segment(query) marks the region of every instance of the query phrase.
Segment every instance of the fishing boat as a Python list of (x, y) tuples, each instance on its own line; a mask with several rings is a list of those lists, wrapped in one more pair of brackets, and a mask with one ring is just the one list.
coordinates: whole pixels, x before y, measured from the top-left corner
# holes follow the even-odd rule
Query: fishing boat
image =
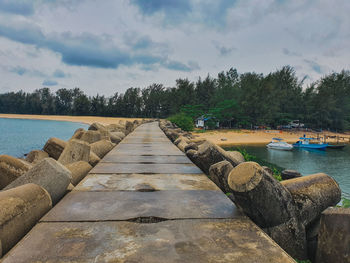
[(317, 140), (314, 138), (300, 137), (298, 141), (294, 144), (293, 145), (294, 147), (301, 148), (315, 149), (322, 150), (326, 149), (328, 145), (327, 143), (310, 143), (311, 140)]
[(282, 138), (272, 138), (272, 141), (268, 144), (265, 146), (270, 149), (283, 150), (291, 150), (293, 149), (293, 145), (289, 144), (285, 142), (284, 142)]
[(332, 149), (342, 149), (347, 145), (343, 144), (336, 144), (332, 145), (330, 143), (327, 147), (327, 148)]

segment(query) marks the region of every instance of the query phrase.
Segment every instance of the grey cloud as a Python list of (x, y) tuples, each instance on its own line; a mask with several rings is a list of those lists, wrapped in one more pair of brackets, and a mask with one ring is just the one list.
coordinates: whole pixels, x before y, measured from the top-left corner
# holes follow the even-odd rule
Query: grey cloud
[(282, 53), (288, 56), (290, 56), (301, 57), (302, 55), (300, 53), (292, 51), (286, 48), (283, 48), (282, 52), (284, 52)]
[(146, 0), (148, 1), (140, 0), (131, 0), (130, 2), (138, 7), (141, 12), (142, 13), (146, 15), (152, 15), (159, 12), (163, 12), (167, 14), (168, 15), (178, 15), (182, 16), (182, 15), (186, 14), (192, 10), (192, 7), (190, 1), (186, 0), (175, 0), (177, 1), (169, 0)]
[(33, 69), (29, 69), (22, 66), (17, 66), (13, 67), (5, 67), (5, 71), (6, 70), (10, 72), (14, 73), (20, 76), (26, 75), (30, 76), (39, 77), (46, 77), (46, 74), (40, 71)]
[(209, 26), (222, 26), (226, 24), (228, 10), (236, 4), (237, 0), (218, 0), (214, 1), (210, 0), (202, 0), (198, 1), (194, 0), (146, 0), (148, 1), (140, 0), (131, 0), (130, 3), (138, 7), (138, 8), (143, 15), (152, 16), (160, 13), (164, 13), (163, 19), (165, 24), (172, 23), (177, 25), (178, 23), (189, 22), (203, 23)]
[(9, 71), (17, 74), (21, 76), (25, 74), (27, 71), (27, 69), (23, 67), (19, 66), (18, 66), (11, 68)]
[(228, 47), (220, 44), (214, 41), (213, 42), (213, 43), (215, 47), (219, 52), (219, 53), (221, 56), (225, 56), (231, 53), (232, 53), (232, 51), (236, 50), (236, 48), (232, 46), (233, 47)]
[(316, 61), (305, 59), (304, 58), (304, 62), (315, 72), (319, 74), (322, 74), (326, 72), (324, 71), (326, 71), (324, 67), (319, 64)]
[[(152, 55), (156, 52), (147, 51), (140, 54), (131, 50), (124, 50), (116, 46), (110, 36), (98, 36), (88, 33), (84, 33), (77, 36), (69, 32), (57, 34), (44, 35), (40, 28), (33, 25), (25, 24), (14, 24), (8, 25), (0, 24), (0, 36), (25, 44), (31, 44), (38, 48), (45, 48), (60, 54), (63, 62), (69, 65), (102, 68), (117, 68), (121, 65), (128, 66), (136, 64), (157, 64), (162, 65), (169, 69), (186, 71), (190, 71), (192, 67), (184, 66), (175, 66), (183, 63), (168, 59), (166, 55)], [(151, 41), (146, 38), (143, 42), (139, 43), (136, 50), (147, 46)]]
[(187, 65), (180, 62), (170, 60), (163, 63), (163, 65), (167, 68), (171, 70), (184, 71), (188, 72), (199, 69), (199, 65), (197, 63), (193, 62), (189, 62)]
[(32, 15), (34, 12), (34, 1), (32, 0), (1, 0), (0, 3), (0, 12), (3, 12), (16, 14), (28, 16), (26, 15)]
[(48, 80), (44, 80), (42, 84), (44, 86), (54, 86), (58, 85), (58, 82), (54, 80), (46, 79)]
[(61, 70), (60, 69), (56, 69), (52, 75), (53, 77), (58, 78), (64, 78), (69, 76), (69, 74), (67, 74)]

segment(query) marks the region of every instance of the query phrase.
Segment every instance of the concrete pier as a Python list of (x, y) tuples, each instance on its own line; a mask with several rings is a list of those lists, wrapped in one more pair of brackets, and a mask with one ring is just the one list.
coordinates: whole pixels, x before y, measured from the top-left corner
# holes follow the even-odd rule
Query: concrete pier
[(2, 263), (41, 262), (226, 262), (283, 262), (283, 263), (295, 261), (287, 254), (248, 218), (241, 213), (224, 193), (212, 182), (174, 145), (170, 142), (158, 126), (157, 122), (140, 125), (101, 160), (80, 183), (43, 217), (37, 225), (3, 258)]

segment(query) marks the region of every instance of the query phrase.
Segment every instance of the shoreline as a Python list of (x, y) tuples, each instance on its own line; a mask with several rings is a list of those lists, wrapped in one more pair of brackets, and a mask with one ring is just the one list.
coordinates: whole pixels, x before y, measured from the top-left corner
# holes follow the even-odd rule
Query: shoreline
[(197, 140), (207, 140), (213, 143), (222, 147), (249, 146), (263, 146), (271, 142), (272, 138), (277, 137), (282, 138), (285, 142), (290, 143), (294, 143), (299, 140), (299, 138), (304, 136), (309, 137), (320, 137), (321, 139), (325, 136), (331, 136), (335, 138), (328, 138), (327, 143), (337, 143), (337, 136), (344, 138), (344, 139), (339, 140), (339, 144), (350, 144), (350, 135), (348, 134), (331, 132), (327, 131), (320, 132), (302, 131), (294, 131), (264, 130), (212, 130), (200, 133), (192, 132), (196, 139)]
[(85, 124), (90, 125), (95, 122), (98, 122), (102, 124), (106, 125), (118, 122), (120, 120), (127, 120), (131, 121), (136, 120), (141, 120), (144, 118), (134, 118), (114, 117), (110, 117), (88, 116), (81, 116), (59, 115), (41, 115), (19, 114), (0, 114), (0, 118), (11, 119), (26, 119), (41, 120), (62, 121), (81, 123)]

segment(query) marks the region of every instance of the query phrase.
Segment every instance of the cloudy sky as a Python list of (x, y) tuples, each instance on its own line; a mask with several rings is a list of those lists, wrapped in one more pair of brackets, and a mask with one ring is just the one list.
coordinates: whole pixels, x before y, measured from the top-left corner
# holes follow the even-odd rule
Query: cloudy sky
[(325, 74), (350, 68), (350, 0), (331, 1), (325, 0), (174, 0), (0, 0), (0, 93), (19, 90), (30, 91), (43, 87), (49, 87), (54, 91), (60, 88), (70, 88), (79, 87), (90, 95), (98, 94), (111, 95), (116, 92), (123, 92), (130, 87), (145, 87), (153, 83), (162, 83), (167, 86), (174, 86), (177, 78), (188, 78), (194, 81), (200, 76), (205, 77), (208, 73), (212, 76), (216, 76), (218, 72), (234, 67), (241, 73), (251, 71), (266, 73), (273, 71), (285, 65), (292, 65), (300, 78), (307, 76), (307, 82), (316, 80)]

